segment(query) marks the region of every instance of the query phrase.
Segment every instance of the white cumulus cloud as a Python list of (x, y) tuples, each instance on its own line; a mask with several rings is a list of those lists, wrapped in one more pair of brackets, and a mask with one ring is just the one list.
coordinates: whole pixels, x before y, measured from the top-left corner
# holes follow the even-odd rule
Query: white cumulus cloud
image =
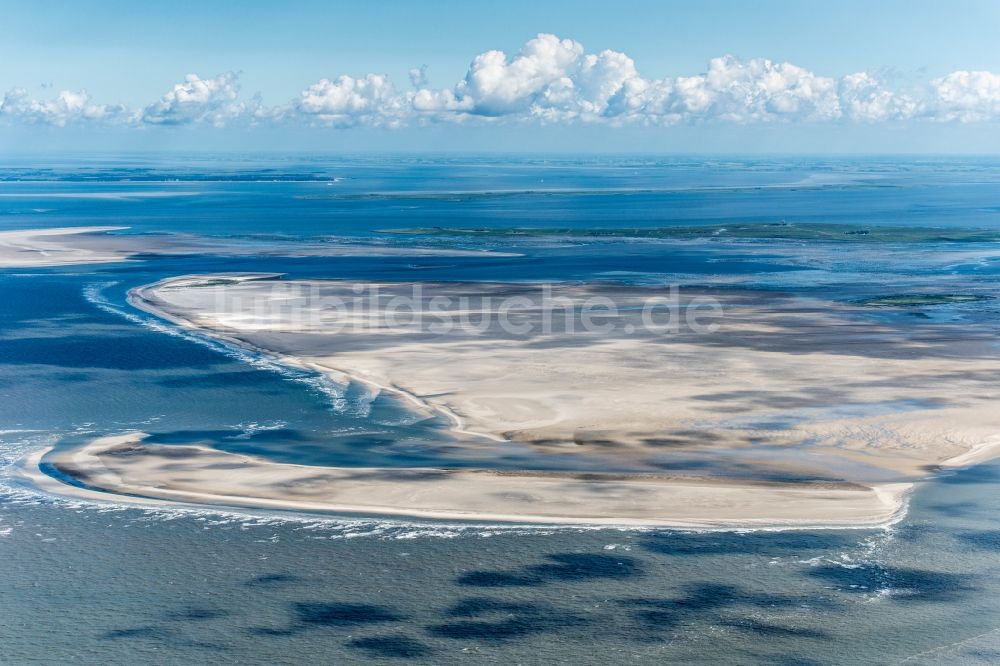
[(841, 117), (836, 82), (833, 78), (819, 76), (803, 68), (787, 63), (778, 63), (765, 59), (756, 59), (745, 62), (730, 55), (710, 60), (706, 73), (650, 81), (634, 77), (625, 80), (608, 105), (607, 115), (626, 119), (665, 123), (712, 120), (741, 123), (780, 121), (830, 121)]
[(55, 98), (48, 100), (30, 99), (26, 90), (15, 88), (4, 95), (0, 105), (0, 115), (14, 118), (23, 122), (35, 124), (46, 124), (62, 127), (76, 123), (91, 121), (117, 122), (127, 120), (130, 114), (123, 105), (101, 105), (92, 103), (87, 91), (61, 91)]
[(577, 42), (565, 39), (561, 40), (553, 35), (541, 35), (527, 43), (514, 58), (509, 59), (503, 51), (492, 50), (476, 56), (464, 80), (456, 86), (455, 93), (458, 99), (469, 99), (470, 113), (488, 116), (496, 116), (528, 111), (538, 102), (545, 103), (545, 97), (551, 93), (557, 100), (560, 92), (572, 87), (572, 73), (583, 53), (583, 47)]
[(414, 88), (418, 89), (426, 87), (429, 85), (427, 74), (427, 65), (422, 65), (418, 67), (411, 68), (408, 73), (409, 78)]
[(937, 120), (946, 121), (974, 122), (1000, 119), (1000, 74), (983, 71), (956, 71), (944, 77), (933, 80), (931, 84), (934, 94), (931, 106), (932, 117)]
[(839, 94), (842, 112), (847, 119), (864, 122), (878, 122), (912, 117), (917, 110), (917, 105), (911, 98), (894, 92), (884, 87), (878, 79), (865, 71), (844, 76), (840, 81)]
[(638, 77), (634, 62), (626, 54), (608, 50), (596, 54), (587, 54), (580, 43), (545, 33), (531, 40), (512, 58), (499, 50), (488, 51), (475, 57), (465, 77), (450, 89), (421, 88), (408, 100), (416, 113), (444, 119), (459, 116), (539, 118), (552, 121), (580, 119), (592, 121), (604, 113), (610, 100), (626, 81)]
[(230, 71), (206, 80), (192, 73), (157, 100), (136, 110), (94, 103), (85, 92), (64, 91), (52, 99), (37, 100), (18, 87), (0, 99), (0, 116), (14, 121), (62, 126), (84, 122), (127, 125), (160, 125), (299, 124), (336, 127), (397, 127), (439, 122), (472, 123), (525, 122), (550, 123), (604, 123), (610, 125), (669, 125), (683, 123), (879, 123), (931, 121), (968, 123), (1000, 121), (1000, 74), (984, 71), (959, 71), (901, 89), (889, 85), (868, 71), (835, 76), (816, 73), (800, 65), (761, 58), (745, 60), (729, 55), (711, 59), (704, 71), (657, 77), (644, 76), (631, 56), (615, 49), (589, 53), (580, 42), (542, 33), (511, 54), (491, 49), (473, 57), (465, 75), (451, 86), (431, 87), (426, 65), (408, 71), (409, 85), (399, 91), (385, 74), (331, 76), (307, 85), (297, 98), (276, 106), (263, 106), (260, 97), (241, 98), (238, 76)]
[(295, 107), (303, 116), (314, 118), (323, 123), (338, 126), (351, 126), (361, 123), (374, 126), (394, 126), (399, 123), (403, 101), (385, 75), (370, 74), (360, 79), (345, 75), (334, 80), (322, 79), (301, 93)]
[(204, 122), (220, 127), (229, 121), (244, 114), (247, 110), (247, 105), (237, 101), (239, 89), (236, 73), (228, 72), (209, 79), (203, 79), (195, 74), (188, 74), (184, 81), (176, 84), (158, 100), (144, 108), (141, 118), (144, 123), (159, 125), (181, 125)]

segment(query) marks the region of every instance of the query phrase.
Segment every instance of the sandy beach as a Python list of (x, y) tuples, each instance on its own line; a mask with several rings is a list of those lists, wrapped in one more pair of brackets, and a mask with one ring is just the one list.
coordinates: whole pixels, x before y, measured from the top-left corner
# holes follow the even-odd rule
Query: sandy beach
[(25, 268), (137, 261), (136, 255), (174, 255), (201, 254), (221, 256), (277, 256), (300, 257), (318, 256), (339, 257), (362, 256), (514, 256), (505, 253), (444, 248), (431, 248), (353, 243), (287, 241), (283, 243), (272, 240), (266, 243), (248, 238), (218, 238), (181, 234), (150, 234), (116, 235), (107, 233), (129, 229), (123, 226), (86, 226), (10, 231), (0, 232), (0, 268)]
[(20, 268), (115, 262), (127, 260), (133, 252), (120, 247), (103, 233), (121, 230), (128, 227), (102, 226), (90, 226), (10, 231), (0, 232), (0, 268)]
[[(648, 459), (687, 450), (744, 451), (750, 464), (763, 462), (764, 451), (774, 452), (769, 463), (809, 476), (867, 482), (917, 478), (951, 458), (990, 456), (1000, 431), (1000, 415), (993, 409), (1000, 359), (987, 332), (970, 331), (956, 339), (951, 329), (927, 326), (914, 330), (876, 324), (859, 316), (859, 307), (746, 292), (685, 291), (686, 302), (712, 295), (724, 310), (716, 330), (643, 331), (637, 308), (659, 291), (610, 285), (558, 285), (549, 297), (569, 301), (600, 297), (617, 304), (617, 316), (601, 321), (612, 330), (545, 331), (529, 285), (481, 284), (422, 284), (423, 308), (442, 295), (465, 307), (457, 316), (489, 309), (485, 297), (529, 299), (511, 318), (521, 324), (539, 324), (525, 335), (460, 323), (444, 333), (421, 326), (389, 324), (377, 316), (386, 302), (407, 292), (409, 285), (284, 281), (270, 277), (235, 275), (176, 278), (134, 291), (131, 304), (210, 335), (278, 356), (280, 360), (398, 395), (414, 409), (443, 413), (462, 431), (493, 439), (524, 442), (540, 451)], [(355, 298), (360, 289), (362, 303), (355, 311), (331, 308), (332, 299)]]
[[(637, 306), (657, 291), (618, 285), (556, 285), (551, 296), (572, 302), (600, 296), (618, 305), (610, 330), (516, 332), (466, 323), (445, 331), (384, 320), (385, 303), (413, 286), (393, 283), (372, 284), (335, 281), (292, 282), (267, 274), (184, 275), (132, 291), (130, 303), (176, 324), (272, 356), (284, 363), (323, 372), (341, 383), (358, 382), (396, 398), (414, 412), (447, 417), (461, 447), (516, 446), (566, 462), (565, 472), (521, 470), (396, 468), (336, 468), (282, 464), (210, 449), (197, 443), (172, 445), (143, 444), (141, 434), (98, 439), (82, 449), (52, 455), (52, 463), (95, 490), (163, 500), (252, 507), (456, 519), (707, 527), (867, 526), (887, 523), (902, 510), (906, 491), (941, 466), (967, 466), (995, 455), (1000, 445), (1000, 418), (992, 404), (1000, 363), (988, 337), (971, 330), (960, 338), (930, 325), (911, 330), (872, 322), (855, 306), (748, 292), (689, 291), (679, 298), (681, 307), (711, 295), (724, 307), (720, 325), (712, 330), (638, 331)], [(455, 315), (490, 310), (484, 296), (524, 298), (513, 316), (519, 323), (536, 323), (541, 311), (531, 301), (532, 285), (450, 283), (422, 285), (420, 299), (449, 298)], [(332, 308), (333, 298), (359, 298), (359, 309)]]
[[(455, 520), (696, 528), (784, 528), (826, 526), (879, 526), (891, 522), (899, 515), (909, 483), (884, 484), (872, 487), (843, 483), (786, 484), (774, 483), (751, 484), (645, 475), (542, 473), (505, 473), (482, 470), (333, 468), (274, 463), (253, 457), (222, 452), (202, 446), (143, 444), (143, 432), (99, 438), (79, 449), (49, 453), (44, 460), (89, 487), (120, 495), (111, 496), (83, 488), (62, 485), (56, 492), (89, 499), (110, 499), (147, 504), (152, 500), (224, 506)], [(43, 479), (51, 491), (54, 484)], [(27, 472), (36, 481), (39, 474)]]

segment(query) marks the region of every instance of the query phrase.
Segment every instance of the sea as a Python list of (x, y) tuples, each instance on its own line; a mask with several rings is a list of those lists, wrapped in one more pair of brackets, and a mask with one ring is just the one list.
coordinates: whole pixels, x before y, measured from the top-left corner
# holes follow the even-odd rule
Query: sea
[[(220, 449), (301, 464), (359, 466), (533, 466), (522, 457), (452, 458), (446, 423), (416, 417), (397, 401), (184, 331), (128, 306), (128, 289), (188, 273), (273, 272), (296, 278), (396, 281), (592, 282), (748, 289), (871, 304), (871, 321), (899, 326), (948, 325), (995, 331), (1000, 319), (1000, 159), (932, 157), (807, 158), (485, 155), (117, 155), (0, 157), (0, 231), (71, 226), (121, 226), (114, 234), (212, 239), (213, 247), (259, 245), (262, 253), (143, 254), (119, 263), (0, 270), (0, 664), (296, 664), (309, 663), (546, 664), (992, 664), (1000, 661), (1000, 462), (927, 475), (899, 522), (877, 529), (714, 531), (440, 522), (171, 505), (138, 508), (115, 499), (91, 502), (45, 494), (16, 474), (26, 455), (43, 448), (76, 446), (95, 437), (141, 429), (161, 444), (201, 442)], [(264, 250), (301, 242), (363, 248), (349, 256), (279, 256)], [(491, 252), (458, 256), (406, 254), (410, 247)]]

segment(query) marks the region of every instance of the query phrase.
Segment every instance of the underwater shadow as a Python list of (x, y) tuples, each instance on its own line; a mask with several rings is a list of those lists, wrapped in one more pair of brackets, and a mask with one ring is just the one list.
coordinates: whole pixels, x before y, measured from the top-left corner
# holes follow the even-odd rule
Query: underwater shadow
[(410, 637), (399, 634), (393, 634), (352, 639), (345, 644), (347, 647), (363, 651), (373, 658), (409, 659), (427, 656), (433, 652), (430, 647)]
[(504, 642), (534, 634), (554, 632), (565, 628), (581, 626), (587, 623), (587, 619), (545, 603), (514, 602), (482, 597), (474, 597), (461, 600), (444, 614), (452, 620), (426, 627), (426, 631), (435, 636), (457, 640), (471, 640), (494, 643)]
[(476, 587), (510, 587), (543, 585), (553, 582), (572, 582), (596, 579), (624, 579), (643, 575), (643, 568), (639, 560), (630, 557), (595, 554), (562, 553), (545, 556), (550, 562), (526, 566), (510, 571), (475, 571), (464, 574), (457, 579), (458, 585)]
[(972, 574), (961, 574), (909, 568), (876, 566), (849, 567), (834, 565), (812, 567), (806, 575), (824, 581), (842, 591), (857, 594), (868, 594), (881, 590), (891, 590), (893, 600), (899, 602), (947, 602), (960, 600), (977, 589), (971, 584), (977, 577)]

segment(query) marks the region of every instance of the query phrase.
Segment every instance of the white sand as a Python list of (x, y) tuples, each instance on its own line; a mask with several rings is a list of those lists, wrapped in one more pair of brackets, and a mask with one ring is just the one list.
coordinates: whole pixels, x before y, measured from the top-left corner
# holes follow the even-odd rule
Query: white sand
[(263, 243), (252, 239), (238, 239), (203, 237), (184, 234), (159, 234), (109, 235), (104, 232), (123, 230), (129, 227), (91, 226), (25, 230), (0, 232), (0, 268), (22, 268), (129, 261), (137, 254), (169, 255), (188, 254), (203, 254), (219, 256), (288, 256), (295, 257), (318, 256), (342, 257), (347, 256), (514, 256), (508, 253), (469, 250), (336, 242), (307, 242), (291, 241)]
[[(1000, 411), (994, 407), (1000, 376), (1000, 356), (989, 331), (925, 324), (906, 329), (874, 324), (858, 307), (744, 292), (715, 292), (726, 311), (718, 330), (670, 334), (622, 331), (637, 321), (634, 307), (655, 292), (611, 285), (560, 285), (555, 296), (577, 299), (599, 295), (620, 305), (613, 330), (600, 333), (535, 332), (523, 335), (469, 325), (431, 334), (422, 327), (390, 326), (367, 311), (330, 310), (330, 298), (355, 296), (369, 286), (337, 281), (285, 282), (261, 273), (178, 277), (133, 291), (130, 302), (180, 325), (278, 357), (283, 362), (324, 372), (340, 381), (358, 381), (396, 396), (414, 411), (447, 415), (466, 453), (513, 446), (566, 461), (566, 469), (592, 469), (599, 473), (508, 472), (462, 469), (329, 468), (276, 463), (198, 446), (145, 444), (141, 433), (96, 440), (80, 450), (52, 454), (52, 462), (94, 490), (64, 487), (64, 492), (94, 497), (98, 490), (156, 500), (230, 506), (474, 520), (728, 528), (768, 528), (883, 525), (901, 516), (906, 490), (939, 466), (964, 466), (995, 456), (1000, 450)], [(506, 284), (426, 284), (421, 298), (525, 294), (531, 287)], [(519, 321), (537, 321), (538, 309), (526, 306), (516, 314)], [(459, 305), (466, 314), (490, 309), (481, 301)], [(702, 463), (676, 472), (664, 472), (675, 461)], [(385, 296), (397, 295), (410, 285), (385, 284)], [(623, 465), (649, 473), (606, 473)], [(774, 482), (785, 475), (798, 481)]]
[(101, 226), (39, 229), (0, 232), (0, 268), (15, 268), (40, 267), (79, 264), (117, 262), (127, 260), (132, 253), (112, 247), (98, 248), (86, 246), (80, 241), (84, 238), (110, 231), (122, 230), (128, 227)]
[[(848, 484), (741, 484), (652, 476), (537, 474), (509, 474), (475, 470), (328, 468), (275, 463), (248, 456), (226, 453), (200, 446), (144, 445), (142, 432), (97, 439), (79, 450), (52, 452), (45, 460), (93, 488), (130, 496), (113, 498), (117, 501), (148, 503), (150, 499), (207, 505), (459, 520), (695, 528), (776, 528), (881, 526), (898, 518), (909, 483), (883, 484), (871, 488)], [(57, 492), (89, 499), (108, 499), (102, 493), (65, 485)], [(52, 478), (37, 474), (38, 455), (29, 477), (54, 490)]]
[[(752, 471), (760, 462), (785, 473), (866, 483), (913, 480), (951, 459), (978, 460), (1000, 451), (1000, 411), (994, 405), (1000, 390), (1000, 354), (990, 333), (928, 324), (909, 330), (874, 325), (849, 306), (743, 293), (715, 293), (726, 310), (719, 331), (666, 335), (622, 332), (638, 320), (632, 307), (656, 292), (626, 287), (562, 285), (553, 295), (579, 299), (598, 294), (622, 305), (613, 332), (535, 333), (516, 337), (494, 328), (482, 332), (460, 327), (442, 335), (372, 321), (363, 314), (326, 309), (330, 296), (350, 298), (361, 285), (335, 281), (299, 282), (235, 277), (213, 285), (211, 275), (168, 280), (132, 293), (133, 304), (185, 326), (278, 356), (284, 362), (322, 371), (343, 382), (347, 377), (403, 397), (413, 409), (445, 414), (460, 432), (527, 443), (541, 453), (570, 456), (599, 456), (651, 466), (682, 454), (714, 454)], [(525, 293), (526, 287), (490, 284), (423, 284), (425, 301), (440, 295)], [(380, 285), (386, 296), (409, 286)], [(520, 320), (538, 318), (538, 311), (526, 307)], [(363, 322), (362, 330), (332, 325)]]

